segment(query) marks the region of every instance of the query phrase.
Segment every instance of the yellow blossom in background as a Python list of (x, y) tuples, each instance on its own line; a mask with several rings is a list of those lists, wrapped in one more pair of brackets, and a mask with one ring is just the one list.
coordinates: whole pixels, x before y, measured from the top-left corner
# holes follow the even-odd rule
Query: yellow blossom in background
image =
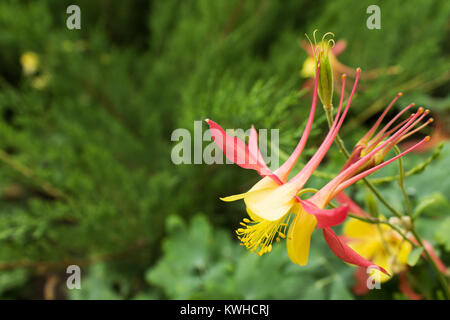
[[(412, 245), (389, 227), (385, 225), (370, 224), (356, 219), (350, 219), (344, 226), (343, 233), (348, 245), (363, 257), (371, 260), (375, 264), (382, 267), (391, 274), (397, 274), (403, 271), (407, 268), (407, 259), (412, 249)], [(372, 274), (378, 273), (377, 277), (382, 283), (388, 281), (390, 277), (379, 271), (373, 269)]]
[(22, 66), (23, 73), (27, 76), (30, 82), (32, 87), (38, 90), (42, 90), (48, 85), (50, 78), (50, 74), (44, 70), (42, 70), (39, 55), (34, 52), (28, 51), (22, 54), (20, 58), (20, 62)]
[(22, 66), (23, 73), (28, 76), (32, 75), (33, 74), (38, 70), (40, 62), (37, 54), (33, 52), (28, 51), (24, 53), (23, 53), (20, 58), (20, 62)]
[(315, 61), (312, 57), (308, 56), (305, 60), (301, 70), (300, 75), (304, 78), (310, 78), (314, 76), (315, 68)]

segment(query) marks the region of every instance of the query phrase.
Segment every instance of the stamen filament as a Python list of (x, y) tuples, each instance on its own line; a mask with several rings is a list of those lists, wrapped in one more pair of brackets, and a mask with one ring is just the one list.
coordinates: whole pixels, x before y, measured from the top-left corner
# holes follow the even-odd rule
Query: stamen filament
[(373, 142), (374, 139), (371, 140), (369, 145), (365, 149), (365, 153), (369, 152), (371, 150), (379, 143), (387, 137), (391, 135), (391, 134), (395, 132), (400, 128), (414, 116), (414, 114), (411, 114), (408, 118), (402, 121), (402, 122), (392, 129), (391, 129), (387, 132), (381, 137), (374, 141)]
[(417, 132), (421, 130), (422, 129), (427, 126), (435, 120), (432, 118), (430, 118), (430, 119), (419, 127), (405, 135), (400, 138), (398, 142), (400, 142)]
[(380, 131), (373, 139), (377, 139), (381, 136), (383, 135), (383, 134), (403, 113), (410, 109), (410, 108), (415, 106), (415, 103), (412, 103), (406, 107), (397, 114), (385, 127), (381, 130)]
[(361, 141), (365, 141), (371, 138), (374, 133), (379, 126), (386, 115), (387, 113), (394, 104), (403, 94), (402, 92), (399, 92), (396, 96), (386, 108), (379, 118), (372, 127), (361, 140)]
[(424, 110), (419, 109), (419, 111), (398, 131), (391, 137), (385, 141), (373, 150), (352, 164), (347, 168), (340, 173), (311, 198), (319, 198), (324, 196), (328, 198), (328, 197), (337, 187), (347, 179), (351, 177), (358, 169), (380, 150), (384, 148), (389, 144), (400, 136), (409, 126)]
[(370, 174), (387, 165), (399, 158), (410, 152), (416, 148), (420, 146), (430, 140), (430, 139), (429, 135), (422, 140), (416, 144), (405, 151), (384, 162), (365, 171), (347, 180), (343, 183), (339, 185), (334, 193), (338, 194), (338, 193), (342, 191), (354, 183)]

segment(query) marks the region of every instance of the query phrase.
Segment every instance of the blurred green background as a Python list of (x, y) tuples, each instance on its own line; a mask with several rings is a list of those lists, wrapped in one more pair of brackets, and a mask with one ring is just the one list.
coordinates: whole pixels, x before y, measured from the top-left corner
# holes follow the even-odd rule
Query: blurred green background
[[(275, 246), (273, 252), (260, 258), (241, 247), (233, 231), (246, 213), (242, 202), (222, 203), (218, 197), (244, 192), (258, 180), (257, 174), (232, 165), (174, 165), (171, 161), (171, 134), (177, 127), (193, 131), (194, 121), (209, 117), (227, 128), (280, 128), (280, 159), (294, 148), (301, 134), (311, 102), (300, 71), (307, 54), (298, 43), (315, 30), (335, 32), (335, 40), (346, 39), (348, 48), (338, 57), (342, 64), (365, 71), (377, 70), (377, 77), (363, 78), (341, 133), (348, 146), (354, 144), (399, 90), (405, 94), (395, 106), (396, 111), (411, 102), (431, 108), (437, 124), (423, 131), (436, 136), (434, 149), (408, 156), (404, 162), (408, 171), (440, 151), (424, 171), (406, 178), (407, 190), (420, 217), (419, 232), (433, 244), (444, 262), (450, 263), (450, 144), (445, 141), (449, 133), (450, 1), (354, 1), (196, 0), (72, 1), (54, 0), (26, 1), (1, 0), (0, 11), (0, 299), (222, 299), (353, 299), (354, 268), (337, 259), (326, 245), (318, 231), (314, 232), (308, 266), (301, 268), (289, 262), (284, 242)], [(345, 161), (334, 145), (319, 171), (307, 186), (320, 187), (326, 183), (325, 175), (336, 173)], [(427, 264), (422, 261), (412, 271), (430, 298), (434, 297), (438, 284)], [(305, 155), (311, 156), (326, 132), (326, 119), (320, 107)], [(403, 299), (395, 278), (362, 298)], [(402, 197), (396, 181), (377, 184), (395, 208), (402, 209)], [(66, 267), (71, 264), (80, 265), (82, 272), (81, 290), (66, 289)], [(81, 30), (66, 29), (67, 7), (72, 3), (81, 7)], [(381, 7), (381, 30), (369, 30), (366, 25), (368, 5), (377, 4)], [(363, 208), (369, 197), (362, 185), (348, 191)], [(394, 163), (371, 178), (395, 175), (397, 167)], [(396, 72), (386, 72), (393, 66)]]

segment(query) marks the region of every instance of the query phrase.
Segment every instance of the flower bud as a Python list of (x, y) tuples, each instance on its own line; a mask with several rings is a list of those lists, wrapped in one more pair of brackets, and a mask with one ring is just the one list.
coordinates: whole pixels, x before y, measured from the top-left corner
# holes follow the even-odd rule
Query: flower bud
[(327, 39), (327, 35), (332, 37), (335, 35), (330, 32), (325, 33), (318, 43), (316, 39), (316, 32), (319, 30), (315, 30), (313, 34), (314, 45), (308, 36), (307, 37), (310, 42), (313, 59), (307, 59), (304, 64), (301, 74), (304, 75), (311, 74), (311, 62), (314, 62), (314, 74), (319, 64), (320, 64), (318, 91), (319, 98), (326, 109), (331, 109), (332, 105), (333, 89), (333, 70), (331, 61), (334, 57), (329, 45), (334, 46), (334, 39)]
[(322, 43), (318, 45), (318, 53), (320, 56), (320, 65), (319, 80), (318, 91), (319, 97), (321, 101), (325, 108), (331, 108), (332, 104), (333, 90), (333, 73), (332, 66), (330, 61), (329, 44), (322, 41)]

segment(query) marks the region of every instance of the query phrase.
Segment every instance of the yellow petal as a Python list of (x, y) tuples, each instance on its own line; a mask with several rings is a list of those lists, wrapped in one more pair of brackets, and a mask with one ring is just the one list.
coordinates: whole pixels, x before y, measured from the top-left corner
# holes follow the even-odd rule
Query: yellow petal
[(292, 262), (301, 266), (306, 265), (308, 261), (311, 235), (317, 223), (316, 219), (313, 215), (309, 214), (299, 205), (295, 207), (297, 212), (288, 232), (287, 243), (287, 248), (288, 254)]
[(256, 215), (247, 207), (246, 206), (246, 210), (249, 216), (253, 221), (257, 222), (261, 220), (261, 218)]
[(368, 223), (355, 219), (350, 219), (345, 225), (344, 227), (343, 234), (350, 238), (357, 239), (362, 239), (373, 238), (377, 237), (378, 230), (376, 225)]
[(397, 257), (398, 261), (402, 264), (407, 264), (407, 259), (412, 249), (411, 243), (404, 241), (400, 246), (399, 252)]
[(294, 197), (296, 193), (296, 186), (288, 183), (274, 188), (263, 189), (257, 193), (252, 193), (245, 197), (245, 203), (253, 213), (262, 218), (271, 221), (278, 220), (288, 213), (296, 202)]
[(230, 202), (242, 199), (248, 194), (246, 193), (241, 193), (243, 194), (239, 194), (225, 197), (221, 197), (220, 200), (227, 202)]
[(270, 188), (273, 189), (277, 188), (280, 185), (277, 183), (271, 178), (267, 176), (266, 176), (255, 184), (249, 191), (254, 191), (266, 189)]
[[(392, 270), (392, 266), (389, 263), (389, 258), (386, 252), (379, 252), (373, 259), (373, 263), (385, 269), (389, 274), (393, 274)], [(389, 280), (391, 278), (389, 276), (378, 270), (374, 269), (371, 274), (371, 275), (377, 279), (379, 279), (381, 283), (383, 283)]]
[(377, 239), (372, 239), (368, 240), (358, 240), (349, 242), (348, 245), (359, 254), (364, 258), (370, 260), (375, 254), (381, 250), (383, 250), (383, 244)]
[(238, 200), (243, 199), (246, 197), (251, 195), (257, 199), (260, 197), (257, 191), (268, 190), (268, 189), (272, 190), (279, 186), (274, 180), (268, 177), (265, 177), (262, 179), (251, 188), (248, 192), (230, 196), (221, 198), (219, 199), (226, 202), (230, 202)]

